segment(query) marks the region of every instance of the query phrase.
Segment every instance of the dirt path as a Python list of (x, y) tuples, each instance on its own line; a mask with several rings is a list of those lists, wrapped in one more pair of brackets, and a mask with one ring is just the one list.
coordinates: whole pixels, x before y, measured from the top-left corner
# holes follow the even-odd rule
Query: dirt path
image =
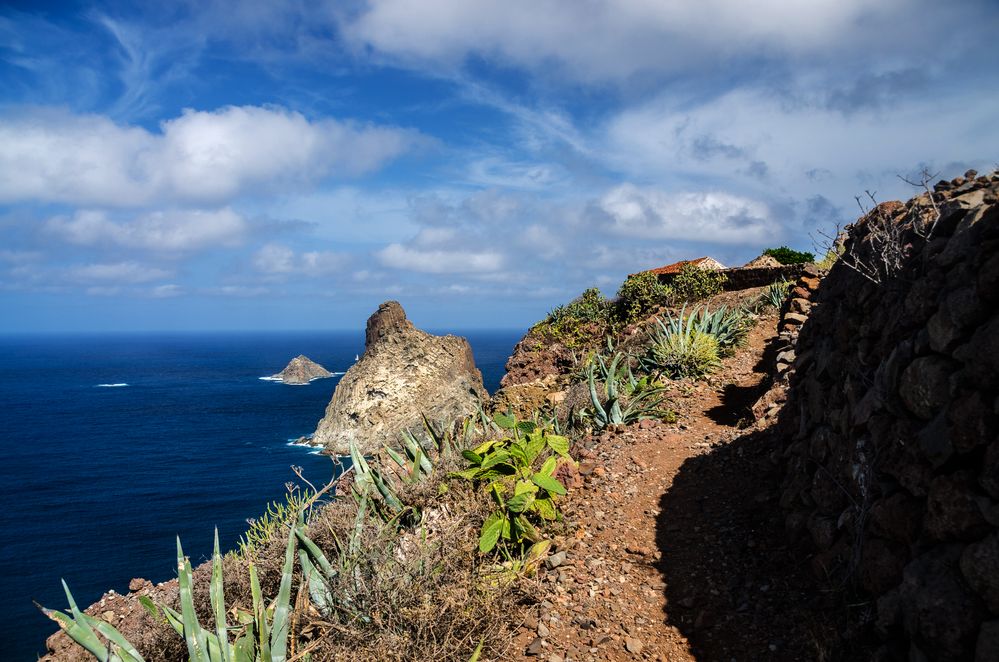
[(511, 651), (521, 658), (554, 662), (597, 660), (821, 660), (821, 623), (796, 587), (805, 586), (801, 564), (794, 561), (783, 544), (782, 524), (774, 519), (776, 492), (774, 440), (766, 432), (740, 429), (765, 377), (764, 351), (774, 334), (775, 320), (768, 319), (756, 326), (745, 349), (725, 362), (724, 369), (709, 382), (675, 387), (671, 399), (682, 416), (674, 426), (650, 421), (584, 441), (580, 466), (583, 482), (569, 506), (568, 518), (579, 526), (564, 558), (554, 557), (541, 583), (546, 599), (525, 621)]

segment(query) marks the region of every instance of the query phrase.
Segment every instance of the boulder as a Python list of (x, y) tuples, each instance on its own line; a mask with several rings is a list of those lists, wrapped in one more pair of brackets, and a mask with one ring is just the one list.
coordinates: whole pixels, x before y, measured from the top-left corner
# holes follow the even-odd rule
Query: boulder
[(415, 328), (398, 302), (390, 301), (382, 304), (367, 322), (365, 352), (341, 379), (313, 437), (314, 441), (337, 454), (348, 454), (350, 441), (355, 441), (362, 452), (368, 453), (378, 450), (383, 444), (396, 445), (403, 430), (421, 431), (423, 414), (433, 421), (450, 420), (474, 412), (479, 401), (488, 399), (480, 372), (475, 365), (471, 347), (466, 339), (454, 336), (434, 336)]

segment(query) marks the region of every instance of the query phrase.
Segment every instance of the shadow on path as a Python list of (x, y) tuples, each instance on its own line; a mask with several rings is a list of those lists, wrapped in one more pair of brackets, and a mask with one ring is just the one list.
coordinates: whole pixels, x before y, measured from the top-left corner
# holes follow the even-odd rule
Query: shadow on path
[(778, 504), (779, 496), (775, 436), (766, 432), (749, 432), (736, 440), (684, 461), (670, 489), (662, 496), (657, 524), (657, 544), (662, 553), (658, 566), (666, 585), (666, 621), (679, 629), (692, 644), (695, 655), (702, 660), (803, 660), (834, 659), (820, 642), (829, 639), (829, 627), (809, 603), (807, 569), (787, 550)]

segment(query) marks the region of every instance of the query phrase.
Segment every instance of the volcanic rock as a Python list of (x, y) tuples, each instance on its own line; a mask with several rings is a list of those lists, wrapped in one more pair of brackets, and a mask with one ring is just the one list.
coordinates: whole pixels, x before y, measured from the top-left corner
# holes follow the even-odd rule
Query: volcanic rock
[(322, 366), (303, 355), (299, 355), (291, 360), (288, 364), (281, 372), (271, 376), (269, 379), (292, 385), (303, 385), (317, 379), (332, 377), (334, 375)]
[(340, 381), (313, 438), (315, 442), (338, 454), (348, 454), (350, 441), (355, 441), (359, 450), (366, 453), (379, 449), (383, 444), (396, 445), (402, 432), (407, 429), (418, 433), (423, 430), (422, 415), (433, 421), (447, 421), (474, 412), (480, 399), (488, 399), (480, 371), (476, 368), (470, 345), (466, 339), (454, 336), (434, 336), (415, 328), (398, 302), (390, 301), (382, 304), (367, 322), (365, 352)]

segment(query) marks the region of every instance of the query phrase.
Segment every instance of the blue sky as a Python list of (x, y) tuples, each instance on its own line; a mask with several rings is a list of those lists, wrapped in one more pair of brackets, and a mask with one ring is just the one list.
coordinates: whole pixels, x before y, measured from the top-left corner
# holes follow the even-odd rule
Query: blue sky
[(627, 273), (705, 254), (738, 266), (773, 245), (812, 249), (811, 235), (857, 217), (855, 196), (871, 189), (879, 199), (908, 198), (913, 190), (897, 178), (927, 169), (953, 178), (968, 168), (990, 171), (999, 159), (999, 5), (992, 1), (728, 0), (504, 0), (209, 1), (186, 3), (8, 3), (0, 11), (0, 321), (0, 332), (52, 331), (358, 328), (380, 301), (398, 298), (419, 325), (440, 328), (523, 327), (591, 285), (612, 295)]

